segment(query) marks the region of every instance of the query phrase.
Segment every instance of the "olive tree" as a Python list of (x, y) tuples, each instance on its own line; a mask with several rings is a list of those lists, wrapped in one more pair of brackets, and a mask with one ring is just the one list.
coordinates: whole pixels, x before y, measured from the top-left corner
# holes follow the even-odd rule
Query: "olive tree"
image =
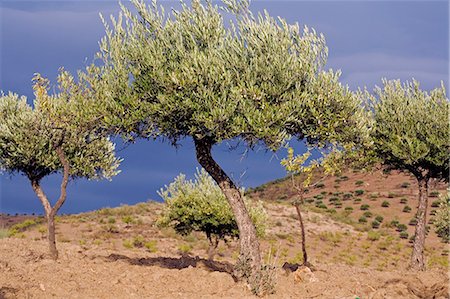
[(231, 179), (213, 157), (212, 152), (214, 146), (228, 140), (238, 141), (249, 147), (262, 146), (275, 151), (293, 136), (314, 145), (324, 145), (338, 137), (353, 137), (359, 128), (356, 120), (360, 106), (358, 101), (347, 88), (339, 84), (339, 73), (323, 70), (327, 55), (324, 36), (307, 27), (302, 28), (297, 24), (288, 24), (283, 18), (274, 18), (265, 12), (256, 16), (251, 13), (246, 2), (227, 1), (224, 9), (232, 21), (226, 26), (224, 16), (219, 7), (208, 1), (193, 0), (190, 5), (183, 3), (181, 10), (166, 14), (155, 2), (147, 6), (144, 1), (134, 0), (135, 14), (122, 5), (122, 11), (118, 18), (111, 17), (112, 25), (105, 22), (106, 36), (101, 40), (99, 56), (104, 62), (101, 77), (109, 90), (103, 94), (116, 104), (120, 113), (121, 128), (133, 137), (162, 138), (175, 145), (182, 139), (188, 137), (193, 139), (198, 162), (215, 180), (227, 199), (234, 214), (240, 235), (240, 262), (249, 265), (250, 273), (244, 275), (252, 280), (261, 267), (261, 257), (256, 231), (243, 200), (242, 194)]
[[(59, 83), (60, 93), (53, 95), (48, 94), (49, 84), (48, 80), (36, 74), (34, 87), (35, 98), (33, 107), (27, 103), (26, 98), (13, 93), (2, 94), (0, 98), (0, 171), (7, 173), (24, 175), (29, 179), (32, 188), (43, 205), (47, 222), (49, 248), (51, 258), (57, 259), (58, 255), (55, 237), (55, 216), (65, 201), (67, 196), (66, 189), (70, 179), (83, 178), (93, 179), (110, 178), (116, 174), (119, 162), (114, 153), (114, 145), (106, 138), (95, 133), (98, 129), (91, 113), (96, 110), (93, 105), (87, 106), (85, 100), (82, 85), (75, 84), (72, 76), (63, 71), (59, 76)], [(40, 183), (44, 177), (59, 172), (62, 176), (59, 197), (52, 206)], [(84, 111), (89, 111), (90, 118)]]
[[(158, 220), (158, 225), (172, 227), (178, 233), (182, 235), (187, 235), (194, 231), (204, 232), (209, 242), (208, 259), (212, 260), (220, 240), (226, 241), (229, 238), (235, 238), (239, 237), (239, 232), (234, 216), (226, 199), (219, 187), (209, 174), (203, 169), (197, 171), (194, 180), (187, 180), (184, 174), (179, 175), (174, 181), (164, 188), (159, 191), (159, 195), (163, 198), (166, 205), (161, 215)], [(264, 236), (267, 218), (267, 214), (260, 203), (251, 202), (246, 200), (245, 203), (255, 227), (259, 237)]]
[(422, 91), (417, 81), (408, 82), (403, 84), (398, 80), (387, 81), (383, 79), (383, 87), (376, 87), (374, 94), (363, 93), (365, 97), (369, 99), (372, 105), (373, 117), (373, 127), (371, 132), (373, 143), (373, 153), (380, 159), (383, 164), (389, 168), (411, 173), (417, 179), (419, 192), (418, 199), (417, 222), (410, 265), (412, 269), (421, 270), (425, 269), (424, 248), (426, 232), (426, 216), (428, 201), (428, 186), (430, 179), (434, 179), (448, 181), (449, 167), (450, 138), (448, 121), (449, 117), (449, 102), (446, 96), (444, 87), (435, 89), (430, 92)]

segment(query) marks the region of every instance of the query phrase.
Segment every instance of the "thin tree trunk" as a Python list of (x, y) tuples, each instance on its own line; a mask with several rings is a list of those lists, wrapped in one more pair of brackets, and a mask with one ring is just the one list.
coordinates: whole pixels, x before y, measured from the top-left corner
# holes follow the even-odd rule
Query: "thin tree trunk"
[(411, 257), (410, 268), (414, 270), (418, 270), (421, 271), (425, 270), (424, 250), (426, 233), (426, 216), (428, 201), (428, 178), (418, 178), (419, 192), (419, 202), (417, 214), (417, 223), (415, 229), (415, 234), (412, 253)]
[(47, 228), (48, 232), (47, 236), (49, 247), (50, 257), (56, 261), (58, 257), (58, 252), (56, 247), (55, 224), (55, 216), (65, 201), (67, 196), (67, 186), (69, 178), (69, 173), (70, 169), (69, 164), (65, 157), (64, 153), (61, 147), (57, 147), (56, 151), (61, 162), (63, 166), (63, 177), (60, 189), (60, 196), (53, 208), (52, 207), (40, 184), (40, 180), (31, 179), (31, 184), (34, 191), (41, 202), (44, 208), (45, 213), (47, 221)]
[(242, 273), (242, 276), (249, 278), (253, 276), (260, 271), (261, 267), (260, 245), (257, 236), (255, 227), (249, 215), (240, 192), (233, 182), (220, 166), (214, 160), (211, 153), (212, 143), (202, 140), (194, 139), (197, 159), (199, 163), (212, 177), (218, 184), (228, 201), (233, 211), (239, 231), (240, 249), (240, 255), (241, 261), (245, 264), (243, 268), (247, 267), (247, 263), (250, 268), (250, 273)]
[(306, 245), (306, 238), (304, 224), (302, 215), (299, 204), (296, 204), (295, 206), (298, 216), (300, 224), (301, 230), (302, 247), (303, 259), (303, 264), (307, 266), (309, 265), (307, 254)]
[(302, 245), (303, 263), (304, 265), (309, 267), (310, 265), (308, 261), (307, 255), (306, 244), (306, 236), (303, 219), (300, 207), (301, 204), (304, 204), (304, 189), (300, 187), (295, 183), (295, 179), (293, 173), (291, 176), (291, 180), (293, 188), (296, 190), (299, 197), (299, 201), (294, 201), (294, 205), (296, 209), (298, 216), (300, 224), (301, 232)]

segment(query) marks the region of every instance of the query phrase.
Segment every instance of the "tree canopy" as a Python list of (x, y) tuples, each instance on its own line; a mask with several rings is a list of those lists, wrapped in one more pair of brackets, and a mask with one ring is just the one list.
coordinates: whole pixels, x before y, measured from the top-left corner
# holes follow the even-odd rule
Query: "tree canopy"
[[(348, 89), (339, 83), (339, 72), (323, 71), (327, 53), (324, 36), (305, 26), (302, 30), (298, 24), (290, 25), (284, 19), (271, 17), (267, 12), (254, 16), (250, 13), (234, 15), (235, 20), (226, 26), (223, 13), (210, 2), (192, 1), (192, 7), (182, 4), (182, 10), (167, 14), (154, 2), (148, 7), (143, 1), (133, 0), (138, 12), (134, 14), (123, 6), (118, 19), (113, 19), (112, 28), (105, 22), (107, 29), (106, 37), (102, 40), (100, 56), (105, 63), (103, 76), (109, 83), (112, 97), (123, 106), (140, 108), (140, 117), (134, 119), (136, 125), (132, 129), (139, 135), (160, 136), (174, 143), (186, 136), (208, 140), (213, 144), (239, 137), (251, 146), (263, 141), (270, 149), (276, 149), (292, 135), (315, 144), (323, 144), (336, 139), (355, 138), (355, 131), (359, 128), (357, 118), (352, 116), (359, 113), (359, 102)], [(134, 118), (138, 112), (133, 112)]]
[(415, 80), (403, 84), (398, 80), (387, 81), (383, 79), (383, 87), (376, 87), (374, 95), (365, 94), (372, 104), (374, 120), (372, 138), (376, 155), (389, 167), (400, 170), (407, 170), (419, 178), (426, 177), (448, 180), (450, 153), (450, 130), (448, 125), (450, 105), (446, 95), (444, 86), (434, 89), (429, 93), (420, 89), (419, 82)]

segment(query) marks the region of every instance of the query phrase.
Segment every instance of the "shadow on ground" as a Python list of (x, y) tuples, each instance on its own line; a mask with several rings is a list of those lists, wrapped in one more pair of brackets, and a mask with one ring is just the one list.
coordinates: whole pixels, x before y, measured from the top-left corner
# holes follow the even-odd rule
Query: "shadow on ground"
[(186, 255), (184, 255), (178, 258), (168, 257), (161, 257), (139, 258), (131, 258), (127, 256), (119, 254), (111, 254), (105, 258), (106, 260), (112, 262), (120, 260), (125, 261), (132, 265), (147, 266), (158, 266), (162, 268), (173, 269), (178, 269), (178, 270), (190, 267), (196, 267), (205, 269), (209, 271), (213, 271), (222, 272), (230, 274), (235, 281), (238, 281), (233, 271), (234, 267), (231, 263), (214, 261), (209, 260), (201, 258), (197, 256), (193, 257)]

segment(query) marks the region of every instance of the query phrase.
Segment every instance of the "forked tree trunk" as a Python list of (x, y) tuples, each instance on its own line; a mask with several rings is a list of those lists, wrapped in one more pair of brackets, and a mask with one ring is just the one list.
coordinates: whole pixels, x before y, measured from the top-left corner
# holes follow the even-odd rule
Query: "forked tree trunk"
[(228, 201), (233, 211), (239, 231), (240, 251), (240, 256), (241, 262), (247, 263), (250, 268), (250, 273), (242, 273), (245, 277), (249, 278), (259, 272), (261, 268), (260, 246), (258, 241), (255, 227), (246, 208), (240, 192), (236, 186), (220, 166), (214, 160), (211, 153), (212, 143), (202, 140), (194, 139), (197, 159), (199, 163), (212, 177), (218, 184)]
[(411, 257), (410, 268), (414, 270), (418, 270), (421, 271), (425, 270), (424, 250), (426, 233), (426, 216), (428, 201), (428, 178), (418, 178), (419, 192), (419, 203), (417, 213), (417, 223), (415, 229), (415, 234), (412, 253)]
[(57, 260), (58, 256), (58, 252), (56, 247), (55, 224), (55, 216), (65, 201), (67, 195), (66, 191), (69, 178), (69, 164), (64, 155), (62, 148), (58, 147), (56, 151), (61, 162), (63, 166), (63, 177), (60, 189), (60, 196), (59, 198), (53, 207), (51, 205), (40, 184), (40, 179), (30, 179), (32, 187), (37, 196), (41, 202), (44, 208), (45, 213), (47, 222), (47, 236), (49, 248), (50, 256), (52, 259)]

